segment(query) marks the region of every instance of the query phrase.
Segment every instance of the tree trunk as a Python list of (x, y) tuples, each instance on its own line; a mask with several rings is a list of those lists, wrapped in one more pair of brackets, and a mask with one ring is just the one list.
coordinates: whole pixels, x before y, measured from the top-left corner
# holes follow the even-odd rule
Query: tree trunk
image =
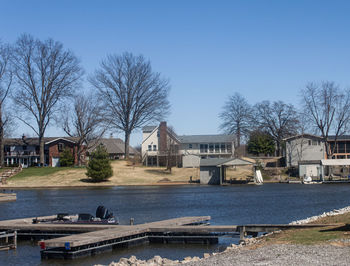
[(44, 140), (43, 136), (39, 136), (39, 146), (40, 162), (40, 166), (43, 167), (45, 163), (45, 159), (44, 146)]
[(130, 134), (129, 132), (125, 132), (125, 159), (129, 159), (129, 146), (130, 138)]
[(78, 141), (77, 154), (78, 166), (81, 167), (82, 165), (81, 159), (82, 149), (82, 141)]
[(2, 118), (2, 111), (0, 106), (0, 163), (1, 169), (4, 165), (4, 126)]
[(239, 126), (238, 125), (237, 134), (237, 147), (240, 147), (241, 143), (241, 131)]

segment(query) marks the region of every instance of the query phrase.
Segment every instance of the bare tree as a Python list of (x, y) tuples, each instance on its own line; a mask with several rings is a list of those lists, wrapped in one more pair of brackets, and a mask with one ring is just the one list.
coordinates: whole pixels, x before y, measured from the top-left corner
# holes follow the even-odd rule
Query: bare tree
[(328, 158), (331, 158), (336, 146), (335, 144), (332, 150), (327, 143), (328, 138), (330, 134), (334, 134), (334, 142), (336, 143), (339, 136), (343, 135), (348, 130), (350, 119), (350, 90), (341, 90), (334, 82), (326, 81), (319, 84), (313, 83), (307, 84), (305, 89), (302, 90), (302, 100), (305, 110), (305, 114), (307, 118), (320, 134), (325, 144), (326, 153)]
[(102, 115), (102, 108), (96, 95), (88, 94), (89, 95), (82, 94), (75, 95), (74, 99), (75, 98), (72, 110), (66, 109), (63, 114), (61, 119), (57, 122), (70, 137), (77, 137), (78, 147), (77, 153), (78, 161), (78, 165), (81, 166), (82, 164), (82, 155), (84, 151), (92, 147), (102, 136), (106, 130), (108, 125), (106, 125)]
[(272, 104), (268, 101), (264, 101), (253, 106), (256, 111), (255, 120), (260, 129), (267, 131), (273, 138), (276, 144), (277, 148), (277, 156), (280, 156), (281, 154), (283, 139), (290, 136), (297, 134), (298, 115), (296, 110), (294, 106), (280, 101), (273, 102)]
[(5, 131), (8, 126), (10, 118), (9, 112), (5, 108), (5, 102), (9, 93), (12, 84), (13, 78), (12, 72), (10, 68), (10, 64), (11, 50), (9, 46), (4, 44), (0, 44), (0, 166), (3, 167), (4, 163), (4, 139)]
[(101, 62), (100, 68), (90, 79), (91, 84), (99, 90), (102, 99), (105, 106), (105, 118), (109, 120), (111, 124), (115, 129), (123, 131), (125, 135), (125, 157), (129, 158), (129, 148), (130, 134), (136, 129), (152, 121), (161, 121), (168, 113), (170, 105), (167, 98), (169, 90), (169, 84), (168, 80), (162, 79), (159, 73), (153, 72), (151, 66), (150, 61), (147, 61), (142, 55), (136, 56), (130, 53), (125, 53), (119, 56), (115, 55), (111, 55)]
[(234, 134), (236, 137), (236, 147), (240, 147), (242, 137), (247, 137), (252, 129), (251, 126), (251, 119), (252, 111), (251, 107), (248, 103), (245, 98), (238, 93), (236, 93), (232, 96), (231, 96), (225, 104), (222, 111), (219, 115), (223, 123), (220, 126), (221, 129), (229, 134)]
[(42, 166), (45, 162), (44, 153), (44, 137), (47, 126), (49, 125), (62, 100), (72, 95), (77, 84), (83, 73), (78, 60), (71, 51), (64, 49), (62, 44), (51, 39), (44, 41), (36, 39), (29, 35), (23, 34), (17, 41), (14, 50), (13, 63), (17, 86), (14, 96), (14, 100), (22, 110), (33, 117), (36, 123), (36, 127), (21, 115), (16, 117), (30, 127), (38, 135), (40, 150), (40, 163)]
[(175, 132), (174, 128), (170, 125), (167, 129), (167, 137), (165, 154), (166, 158), (166, 163), (167, 171), (168, 169), (171, 174), (172, 167), (178, 165), (179, 157), (179, 141)]

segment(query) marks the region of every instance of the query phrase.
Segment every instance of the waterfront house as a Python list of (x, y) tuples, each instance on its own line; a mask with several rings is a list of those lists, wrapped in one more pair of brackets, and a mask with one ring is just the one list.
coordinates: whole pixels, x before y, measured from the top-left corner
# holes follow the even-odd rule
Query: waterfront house
[(285, 147), (286, 163), (287, 167), (298, 167), (298, 163), (301, 161), (309, 161), (320, 160), (325, 158), (325, 143), (323, 142), (321, 137), (315, 135), (307, 134), (302, 134), (300, 135), (293, 136), (284, 139), (285, 143), (286, 143)]
[[(20, 165), (25, 168), (30, 166), (34, 166), (38, 165), (40, 161), (39, 146), (39, 138), (28, 138), (23, 135), (22, 138), (4, 138), (4, 161), (5, 165), (9, 166)], [(77, 138), (71, 137), (44, 137), (44, 145), (45, 165), (52, 166), (54, 167), (59, 166), (59, 161), (60, 155), (64, 150), (68, 148), (72, 152), (74, 159), (74, 164), (77, 164), (78, 160), (77, 155), (77, 149), (78, 147)]]
[[(119, 138), (101, 138), (101, 139), (94, 141), (90, 143), (89, 144), (88, 154), (91, 154), (99, 145), (103, 145), (106, 149), (108, 154), (109, 154), (109, 159), (113, 160), (120, 159), (124, 159), (125, 157), (125, 142)], [(130, 157), (133, 157), (139, 153), (135, 150), (135, 149), (130, 146), (129, 147), (129, 153)]]
[(215, 158), (232, 158), (234, 153), (234, 135), (176, 135), (173, 130), (168, 128), (166, 122), (162, 122), (157, 126), (147, 126), (143, 128), (142, 153), (142, 160), (145, 165), (164, 165), (167, 157), (171, 156), (175, 165), (185, 167), (199, 167), (200, 163), (200, 159)]

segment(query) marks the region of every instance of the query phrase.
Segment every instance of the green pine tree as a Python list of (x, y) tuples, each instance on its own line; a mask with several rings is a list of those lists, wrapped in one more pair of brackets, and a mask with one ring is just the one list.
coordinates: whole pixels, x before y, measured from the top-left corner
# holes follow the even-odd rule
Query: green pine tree
[(113, 171), (108, 156), (106, 149), (103, 145), (99, 145), (96, 150), (92, 153), (91, 158), (89, 162), (87, 167), (87, 171), (86, 175), (91, 178), (92, 182), (100, 182), (104, 181), (108, 179), (113, 175)]
[(255, 155), (263, 154), (267, 155), (268, 154), (273, 154), (275, 150), (275, 144), (273, 138), (267, 133), (260, 131), (253, 131), (250, 136), (247, 144), (248, 148), (248, 152)]
[(69, 167), (73, 166), (74, 162), (74, 158), (72, 153), (70, 149), (69, 148), (65, 148), (63, 152), (60, 155), (60, 166), (63, 167)]

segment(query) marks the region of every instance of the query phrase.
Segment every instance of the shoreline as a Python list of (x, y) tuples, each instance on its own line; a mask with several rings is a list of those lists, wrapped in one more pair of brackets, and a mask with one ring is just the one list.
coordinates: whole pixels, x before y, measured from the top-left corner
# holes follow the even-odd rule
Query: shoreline
[[(234, 261), (235, 265), (251, 265), (256, 263), (260, 264), (266, 260), (266, 255), (268, 252), (271, 259), (271, 264), (264, 263), (264, 265), (286, 265), (291, 265), (291, 259), (295, 258), (293, 255), (298, 255), (301, 249), (305, 250), (307, 249), (306, 255), (302, 258), (296, 258), (299, 260), (298, 264), (302, 262), (312, 262), (318, 264), (318, 259), (310, 256), (321, 256), (328, 252), (335, 253), (339, 252), (339, 249), (343, 252), (345, 248), (338, 247), (338, 249), (330, 245), (318, 245), (284, 244), (273, 244), (259, 245), (262, 241), (267, 239), (269, 236), (280, 233), (282, 231), (276, 231), (253, 238), (247, 238), (245, 242), (237, 245), (233, 244), (227, 247), (224, 251), (210, 254), (208, 253), (203, 253), (203, 257), (201, 258), (197, 256), (191, 257), (186, 257), (182, 260), (171, 260), (157, 255), (147, 261), (135, 258), (137, 256), (132, 256), (129, 258), (120, 258), (120, 260), (116, 262), (112, 262), (106, 265), (113, 266), (136, 265), (174, 265), (178, 264), (199, 265), (234, 265), (228, 261)], [(322, 213), (322, 214), (290, 222), (289, 224), (305, 224), (313, 222), (323, 218), (345, 214), (350, 212), (350, 205), (342, 208)], [(237, 261), (237, 253), (244, 254), (243, 259), (246, 261)], [(250, 255), (249, 260), (246, 260), (247, 252), (258, 253), (253, 256)], [(288, 258), (283, 260), (282, 256), (279, 255), (285, 253)], [(349, 254), (349, 250), (345, 250), (344, 254)], [(104, 264), (96, 264), (96, 266), (104, 266)], [(325, 255), (325, 258), (334, 256)], [(260, 249), (264, 249), (264, 252), (258, 251)], [(256, 256), (262, 256), (261, 260)], [(342, 265), (343, 261), (337, 263)], [(345, 261), (348, 262), (348, 261), (345, 256)], [(226, 257), (232, 257), (229, 259)]]
[[(186, 185), (209, 186), (211, 186), (206, 184), (201, 184), (197, 182), (181, 181), (172, 181), (168, 182), (143, 183), (129, 184), (131, 183), (121, 184), (105, 184), (83, 185), (75, 185), (45, 186), (14, 186), (0, 185), (0, 189), (4, 190), (11, 189), (9, 190), (20, 189), (62, 189), (85, 188), (105, 188), (122, 187), (126, 187), (149, 186), (167, 186)], [(238, 186), (246, 185), (250, 186), (252, 185), (256, 185), (255, 183), (239, 184), (232, 184), (228, 183), (220, 186), (223, 186), (221, 187), (240, 185)], [(289, 184), (285, 182), (275, 181), (266, 181), (265, 184)], [(216, 185), (219, 186), (221, 185)]]

